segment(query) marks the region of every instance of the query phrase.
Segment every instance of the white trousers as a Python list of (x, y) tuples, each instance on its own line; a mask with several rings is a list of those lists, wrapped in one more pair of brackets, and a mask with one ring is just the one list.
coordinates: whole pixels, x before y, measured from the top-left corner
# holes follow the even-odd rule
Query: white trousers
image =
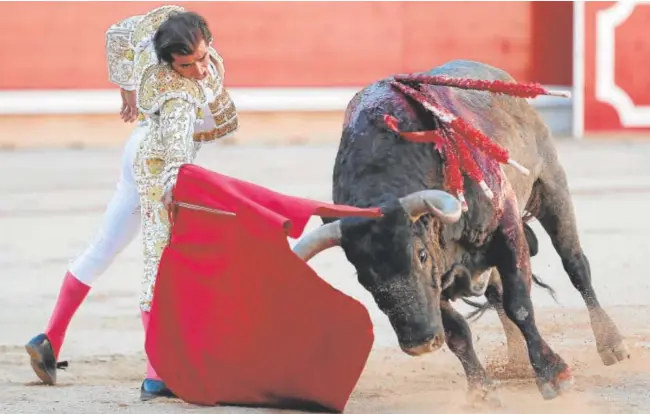
[(146, 131), (145, 127), (136, 126), (129, 138), (124, 148), (121, 163), (121, 173), (114, 193), (105, 211), (99, 230), (90, 244), (80, 256), (71, 264), (69, 271), (80, 281), (86, 285), (90, 285), (107, 270), (117, 256), (136, 236), (140, 228), (141, 223), (140, 200), (133, 170), (134, 159), (140, 143)]

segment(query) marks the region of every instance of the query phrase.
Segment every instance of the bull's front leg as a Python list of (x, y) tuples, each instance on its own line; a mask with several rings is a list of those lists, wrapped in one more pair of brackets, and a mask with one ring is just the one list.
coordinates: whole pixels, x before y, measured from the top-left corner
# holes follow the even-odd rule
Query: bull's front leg
[(506, 314), (503, 305), (503, 298), (501, 281), (499, 276), (497, 270), (493, 268), (490, 284), (486, 289), (485, 296), (492, 307), (496, 310), (502, 325), (505, 334), (507, 346), (507, 363), (497, 368), (492, 374), (495, 378), (500, 379), (531, 378), (534, 375), (528, 357), (527, 347), (524, 338), (518, 328), (510, 319)]
[(501, 401), (492, 382), (480, 362), (474, 350), (470, 329), (464, 317), (454, 309), (446, 299), (441, 302), (441, 311), (445, 335), (446, 344), (460, 361), (465, 372), (468, 383), (468, 395), (469, 399), (472, 404), (481, 403), (486, 403), (490, 406), (501, 406)]
[(529, 254), (521, 222), (514, 197), (508, 197), (499, 227), (495, 233), (490, 252), (501, 277), (503, 292), (503, 307), (507, 316), (519, 329), (523, 335), (527, 346), (529, 359), (536, 375), (537, 385), (544, 399), (553, 399), (572, 386), (573, 378), (569, 368), (560, 356), (554, 352), (541, 336), (536, 325), (530, 293), (532, 277)]

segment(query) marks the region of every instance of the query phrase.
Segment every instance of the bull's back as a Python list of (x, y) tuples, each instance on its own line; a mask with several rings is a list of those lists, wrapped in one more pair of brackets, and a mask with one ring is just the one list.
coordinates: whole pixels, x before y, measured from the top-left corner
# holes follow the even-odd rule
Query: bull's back
[[(397, 196), (422, 189), (425, 182), (429, 181), (428, 186), (441, 186), (441, 181), (431, 182), (431, 178), (441, 177), (440, 158), (430, 145), (407, 142), (384, 127), (383, 114), (393, 115), (400, 121), (399, 128), (403, 131), (414, 131), (432, 129), (438, 127), (432, 114), (391, 86), (387, 78), (368, 85), (355, 96), (346, 109), (343, 133), (334, 170), (334, 202), (351, 202), (352, 187), (358, 189), (371, 184), (376, 188), (377, 170), (381, 168), (383, 180), (393, 181), (380, 186), (380, 191), (387, 191)], [(538, 114), (524, 99), (482, 91), (465, 90), (443, 86), (427, 86), (428, 91), (437, 103), (448, 111), (470, 123), (494, 141), (508, 149), (512, 157), (534, 172), (529, 178), (509, 167), (503, 169), (521, 201), (527, 199), (537, 171), (543, 163), (537, 154), (537, 138), (545, 133), (545, 126)], [(473, 79), (513, 81), (513, 77), (505, 71), (483, 63), (465, 60), (455, 60), (429, 70), (426, 74)], [(379, 194), (368, 194), (377, 198)]]

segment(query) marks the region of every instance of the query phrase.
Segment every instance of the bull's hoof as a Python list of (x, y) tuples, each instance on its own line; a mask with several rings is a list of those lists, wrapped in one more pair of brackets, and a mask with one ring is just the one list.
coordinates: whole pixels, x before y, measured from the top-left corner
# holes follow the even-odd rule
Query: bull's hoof
[(31, 367), (40, 380), (47, 385), (55, 385), (57, 380), (57, 363), (52, 346), (46, 334), (39, 334), (30, 340), (25, 346), (25, 348), (30, 358)]
[(538, 378), (537, 383), (540, 393), (545, 400), (551, 400), (565, 393), (571, 389), (574, 383), (574, 378), (568, 366), (563, 362), (561, 362), (556, 365), (556, 370), (557, 374), (554, 375), (551, 380), (546, 380)]
[(595, 309), (590, 314), (592, 327), (596, 341), (597, 350), (604, 365), (609, 366), (630, 358), (630, 352), (626, 345), (624, 340), (617, 327), (608, 315), (601, 309)]
[(471, 406), (475, 408), (490, 408), (495, 409), (503, 406), (503, 402), (499, 392), (495, 384), (487, 378), (483, 383), (471, 385), (468, 391), (468, 401)]
[(161, 397), (166, 398), (176, 398), (175, 394), (167, 387), (163, 381), (152, 379), (145, 379), (141, 386), (141, 390), (140, 397), (141, 401), (148, 401), (152, 399)]
[(609, 366), (630, 358), (630, 353), (628, 348), (624, 341), (621, 340), (618, 344), (612, 347), (599, 347), (598, 352), (604, 365)]

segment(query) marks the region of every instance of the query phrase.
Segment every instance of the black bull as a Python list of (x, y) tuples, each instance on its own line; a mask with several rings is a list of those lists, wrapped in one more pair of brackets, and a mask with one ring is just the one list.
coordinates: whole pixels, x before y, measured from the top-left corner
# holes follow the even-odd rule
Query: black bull
[[(304, 237), (296, 248), (307, 259), (328, 247), (341, 246), (348, 260), (356, 269), (359, 281), (372, 295), (378, 306), (388, 317), (404, 352), (419, 355), (436, 350), (445, 342), (463, 364), (471, 395), (486, 396), (492, 384), (474, 351), (469, 327), (465, 319), (449, 303), (459, 295), (483, 294), (499, 313), (508, 338), (509, 356), (528, 355), (541, 393), (545, 399), (554, 398), (571, 384), (572, 376), (565, 362), (549, 346), (538, 331), (530, 296), (531, 280), (530, 254), (522, 219), (525, 213), (535, 217), (549, 236), (573, 285), (581, 293), (589, 312), (598, 352), (606, 366), (628, 358), (629, 354), (618, 329), (600, 305), (592, 285), (589, 262), (581, 247), (565, 173), (559, 162), (549, 129), (525, 99), (441, 86), (427, 86), (429, 93), (450, 112), (469, 121), (490, 138), (509, 150), (512, 157), (532, 172), (527, 176), (506, 165), (485, 179), (499, 201), (494, 205), (473, 182), (465, 178), (465, 193), (469, 210), (462, 214), (457, 199), (439, 189), (443, 188), (442, 158), (431, 144), (409, 142), (384, 126), (383, 115), (390, 114), (398, 119), (400, 131), (432, 130), (439, 126), (436, 119), (419, 105), (390, 86), (388, 78), (371, 84), (356, 94), (347, 107), (342, 135), (333, 171), (333, 202), (361, 207), (380, 206), (384, 214), (380, 219), (350, 218), (327, 223)], [(485, 64), (469, 61), (453, 61), (431, 70), (428, 74), (489, 80), (514, 80), (508, 73)], [(513, 339), (522, 334), (524, 341)]]

